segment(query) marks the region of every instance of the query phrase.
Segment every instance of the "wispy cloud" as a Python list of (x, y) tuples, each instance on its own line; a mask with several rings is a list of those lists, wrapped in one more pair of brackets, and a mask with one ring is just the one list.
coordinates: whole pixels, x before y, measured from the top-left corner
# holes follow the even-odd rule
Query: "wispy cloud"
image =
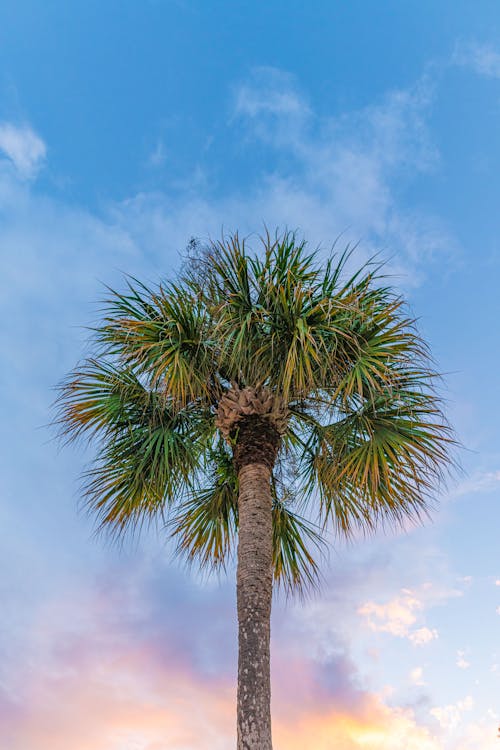
[(457, 497), (468, 494), (472, 494), (490, 492), (500, 489), (500, 470), (496, 470), (479, 471), (475, 472), (468, 478), (458, 483), (450, 493), (450, 497)]
[(235, 94), (234, 111), (235, 116), (248, 116), (252, 118), (260, 118), (269, 115), (303, 120), (311, 114), (311, 110), (305, 98), (299, 91), (296, 81), (293, 76), (285, 71), (276, 68), (262, 66), (254, 69), (249, 79), (238, 86)]
[(398, 259), (393, 265), (408, 269), (411, 265), (413, 279), (419, 278), (415, 268), (435, 254), (452, 251), (454, 243), (446, 229), (436, 216), (407, 210), (400, 203), (397, 185), (412, 179), (413, 175), (434, 169), (439, 164), (439, 155), (430, 138), (426, 124), (426, 114), (432, 102), (432, 89), (427, 81), (421, 81), (413, 89), (390, 92), (379, 104), (333, 119), (318, 117), (308, 102), (301, 94), (293, 78), (282, 71), (265, 67), (256, 71), (238, 90), (235, 96), (234, 112), (248, 138), (259, 139), (290, 155), (290, 168), (285, 175), (271, 169), (261, 179), (260, 193), (249, 205), (252, 215), (302, 228), (316, 240), (324, 241), (346, 230), (346, 239), (362, 239), (368, 250), (384, 248)]
[(35, 177), (39, 171), (45, 160), (47, 150), (44, 142), (28, 124), (15, 125), (9, 122), (0, 122), (0, 150), (12, 163), (20, 176), (25, 179), (31, 179)]
[(412, 669), (409, 675), (409, 679), (412, 684), (416, 686), (422, 686), (427, 685), (423, 677), (423, 667), (416, 667)]
[(482, 44), (475, 42), (457, 44), (453, 57), (453, 62), (457, 65), (469, 68), (480, 75), (492, 78), (500, 78), (500, 53), (496, 48), (489, 44)]
[(210, 180), (195, 183), (175, 192), (141, 193), (111, 207), (110, 219), (151, 253), (164, 252), (166, 237), (171, 245), (182, 248), (193, 235), (198, 237), (219, 236), (222, 228), (249, 233), (262, 230), (263, 225), (298, 228), (313, 246), (328, 246), (341, 235), (341, 244), (361, 242), (357, 261), (379, 251), (391, 261), (388, 269), (398, 275), (403, 286), (418, 285), (433, 259), (456, 255), (457, 247), (445, 223), (436, 215), (405, 204), (404, 189), (418, 175), (424, 175), (439, 167), (439, 155), (428, 132), (427, 118), (432, 102), (432, 87), (425, 80), (407, 90), (389, 92), (378, 104), (334, 118), (320, 117), (300, 90), (294, 78), (284, 71), (261, 67), (235, 89), (229, 127), (239, 140), (246, 138), (258, 149), (259, 142), (266, 147), (266, 158), (250, 184), (229, 193), (209, 194)]
[(463, 669), (467, 669), (471, 666), (469, 661), (466, 658), (466, 652), (463, 650), (459, 650), (458, 652), (457, 650), (456, 664), (458, 668)]
[(162, 139), (158, 139), (156, 143), (155, 147), (150, 154), (148, 158), (148, 165), (155, 168), (160, 167), (164, 165), (167, 159), (167, 150), (164, 143)]

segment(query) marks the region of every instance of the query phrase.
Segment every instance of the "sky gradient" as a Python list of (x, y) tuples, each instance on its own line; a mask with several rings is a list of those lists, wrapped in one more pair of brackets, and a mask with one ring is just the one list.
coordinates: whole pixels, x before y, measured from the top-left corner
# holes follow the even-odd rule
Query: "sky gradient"
[(118, 548), (94, 533), (93, 520), (78, 509), (78, 476), (93, 455), (87, 448), (60, 449), (49, 426), (55, 385), (84, 353), (89, 327), (97, 320), (105, 283), (121, 289), (124, 272), (153, 283), (176, 273), (190, 238), (219, 237), (222, 231), (261, 232), (264, 226), (296, 229), (326, 256), (336, 239), (338, 248), (358, 242), (357, 263), (380, 251), (394, 284), (407, 298), (442, 373), (447, 413), (464, 447), (459, 454), (464, 471), (436, 496), (436, 508), (425, 526), (335, 544), (323, 567), (323, 587), (304, 602), (275, 598), (272, 628), (273, 728), (276, 750), (493, 750), (498, 747), (500, 655), (500, 559), (497, 522), (500, 493), (499, 318), (500, 222), (500, 10), (497, 2), (442, 0), (330, 3), (271, 0), (266, 4), (170, 0), (83, 2), (5, 0), (0, 7), (0, 188), (2, 449), (0, 453), (0, 747), (12, 750), (227, 750), (235, 745), (236, 618), (234, 569), (220, 579), (202, 577), (173, 560), (164, 529), (152, 529)]

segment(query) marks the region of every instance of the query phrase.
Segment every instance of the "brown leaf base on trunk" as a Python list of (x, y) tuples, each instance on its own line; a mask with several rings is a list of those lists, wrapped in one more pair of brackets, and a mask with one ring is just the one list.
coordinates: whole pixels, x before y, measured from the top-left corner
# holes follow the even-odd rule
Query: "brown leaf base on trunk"
[(269, 423), (281, 436), (286, 430), (289, 414), (285, 404), (282, 399), (265, 387), (249, 387), (241, 388), (234, 382), (230, 389), (225, 392), (219, 401), (217, 410), (216, 425), (225, 439), (229, 440), (236, 434), (237, 428), (243, 425), (249, 416), (259, 416), (262, 420), (262, 424)]
[(233, 447), (233, 460), (238, 471), (247, 464), (262, 464), (272, 471), (275, 462), (280, 442), (280, 436), (274, 425), (266, 418), (255, 414), (244, 418), (237, 426), (235, 430), (236, 443)]

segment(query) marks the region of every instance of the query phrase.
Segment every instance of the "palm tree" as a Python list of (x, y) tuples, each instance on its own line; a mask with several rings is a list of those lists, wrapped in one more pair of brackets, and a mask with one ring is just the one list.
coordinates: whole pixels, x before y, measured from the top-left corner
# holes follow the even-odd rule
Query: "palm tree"
[(86, 501), (101, 526), (119, 534), (154, 517), (165, 518), (180, 553), (204, 566), (224, 567), (237, 545), (237, 602), (239, 645), (237, 714), (238, 750), (272, 750), (270, 710), (270, 619), (273, 582), (291, 590), (302, 589), (318, 579), (318, 555), (328, 527), (343, 535), (425, 516), (433, 489), (449, 463), (449, 446), (453, 441), (434, 388), (435, 376), (427, 349), (402, 301), (384, 282), (379, 269), (368, 263), (350, 277), (351, 252), (324, 262), (291, 232), (262, 237), (262, 253), (249, 253), (237, 234), (211, 243), (190, 259), (175, 281), (152, 288), (130, 278), (125, 292), (110, 291), (100, 324), (93, 333), (94, 354), (74, 369), (60, 387), (58, 420), (62, 434), (73, 440), (85, 435), (98, 443), (97, 457), (84, 479)]

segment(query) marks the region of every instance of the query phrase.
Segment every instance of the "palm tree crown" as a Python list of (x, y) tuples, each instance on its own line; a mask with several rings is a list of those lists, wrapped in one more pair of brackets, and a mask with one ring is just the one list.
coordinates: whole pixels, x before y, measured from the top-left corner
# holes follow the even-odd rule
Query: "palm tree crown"
[[(371, 530), (380, 522), (401, 522), (425, 513), (430, 493), (449, 462), (450, 433), (434, 388), (435, 375), (428, 352), (401, 298), (385, 285), (370, 263), (353, 275), (346, 276), (347, 253), (323, 263), (288, 231), (275, 239), (265, 236), (261, 255), (249, 254), (238, 234), (211, 244), (188, 263), (176, 281), (153, 288), (129, 279), (126, 293), (110, 291), (102, 323), (94, 330), (94, 353), (70, 374), (59, 389), (59, 420), (63, 434), (71, 440), (86, 434), (100, 446), (94, 464), (85, 475), (85, 493), (89, 508), (96, 513), (101, 526), (120, 533), (157, 515), (167, 517), (179, 551), (204, 565), (223, 566), (233, 550), (238, 532), (238, 474), (242, 451), (270, 456), (273, 524), (274, 580), (293, 590), (313, 582), (317, 574), (316, 552), (321, 544), (321, 532), (330, 522), (339, 534), (348, 535), (356, 528)], [(316, 526), (294, 511), (295, 501), (314, 503), (321, 523)]]

